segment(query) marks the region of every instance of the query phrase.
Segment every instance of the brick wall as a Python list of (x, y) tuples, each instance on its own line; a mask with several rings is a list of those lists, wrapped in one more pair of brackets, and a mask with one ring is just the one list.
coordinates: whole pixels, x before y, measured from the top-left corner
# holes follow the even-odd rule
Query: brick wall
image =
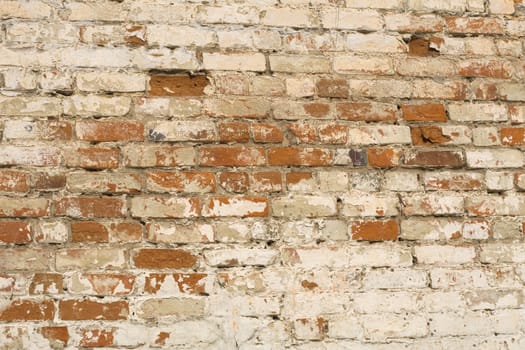
[(524, 349), (525, 213), (525, 2), (521, 0), (187, 0), (0, 1), (0, 349), (154, 348), (177, 349), (369, 349)]

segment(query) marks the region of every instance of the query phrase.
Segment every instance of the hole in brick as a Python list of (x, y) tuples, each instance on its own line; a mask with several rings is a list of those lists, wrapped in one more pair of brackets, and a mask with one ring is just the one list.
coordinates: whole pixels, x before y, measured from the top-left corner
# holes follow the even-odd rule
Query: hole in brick
[(435, 43), (433, 39), (431, 40), (420, 37), (414, 37), (408, 42), (409, 50), (409, 56), (417, 56), (421, 57), (430, 56), (436, 56), (440, 54)]
[(175, 75), (171, 74), (156, 74), (150, 76), (149, 89), (149, 96), (199, 96), (204, 95), (204, 90), (208, 83), (207, 75), (201, 75), (179, 74)]

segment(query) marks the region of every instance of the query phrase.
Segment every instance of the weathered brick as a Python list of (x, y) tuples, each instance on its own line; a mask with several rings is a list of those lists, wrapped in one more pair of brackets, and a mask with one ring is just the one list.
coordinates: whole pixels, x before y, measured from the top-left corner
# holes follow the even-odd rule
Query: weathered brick
[(112, 121), (99, 122), (93, 121), (77, 121), (75, 127), (76, 133), (78, 140), (102, 142), (117, 141), (144, 141), (144, 125), (140, 122)]
[(127, 319), (129, 312), (129, 307), (127, 301), (105, 302), (101, 302), (89, 300), (61, 300), (59, 303), (59, 318), (62, 320), (118, 320)]
[(19, 244), (30, 243), (32, 236), (32, 229), (30, 224), (26, 222), (18, 221), (0, 221), (0, 244)]
[(193, 76), (187, 75), (171, 75), (159, 74), (150, 76), (149, 81), (149, 95), (154, 96), (199, 96), (204, 95), (204, 90), (208, 84), (207, 76), (203, 75), (197, 75)]
[(411, 143), (410, 130), (407, 126), (389, 125), (382, 126), (365, 126), (358, 128), (349, 128), (349, 143), (352, 144), (364, 145), (371, 144), (404, 144)]
[(67, 177), (67, 187), (71, 192), (90, 193), (88, 192), (103, 193), (138, 193), (142, 188), (142, 180), (140, 175), (131, 173), (95, 173), (90, 172), (86, 173), (70, 173)]
[(56, 267), (58, 271), (77, 270), (108, 269), (121, 269), (126, 267), (127, 265), (123, 250), (109, 248), (91, 249), (62, 249), (56, 252)]
[(185, 224), (183, 223), (179, 224), (167, 222), (150, 222), (147, 226), (147, 240), (152, 242), (173, 243), (191, 243), (202, 242), (206, 243), (214, 241), (214, 228), (212, 225), (201, 223), (189, 223)]
[(200, 216), (199, 199), (195, 198), (160, 197), (133, 197), (131, 200), (130, 209), (131, 215), (135, 217), (169, 218), (182, 218)]
[(50, 299), (16, 299), (10, 302), (7, 300), (2, 300), (2, 305), (0, 313), (0, 321), (6, 322), (21, 321), (49, 321), (53, 319), (55, 314), (55, 307), (53, 301)]
[(80, 91), (91, 92), (97, 92), (101, 91), (106, 92), (141, 92), (146, 90), (146, 76), (142, 74), (118, 73), (82, 72), (76, 75), (76, 80), (77, 86)]
[(303, 216), (307, 217), (326, 216), (333, 216), (337, 214), (337, 209), (335, 197), (325, 195), (321, 196), (297, 195), (292, 195), (288, 197), (273, 198), (271, 202), (272, 211), (274, 216), (285, 217), (294, 217)]
[(411, 128), (412, 144), (418, 146), (428, 146), (438, 144), (468, 144), (472, 142), (471, 129), (465, 126), (412, 126)]
[(67, 197), (65, 198), (55, 200), (55, 214), (59, 216), (66, 216), (82, 218), (114, 217), (121, 217), (125, 215), (126, 209), (125, 201), (121, 198), (109, 197)]
[(201, 147), (199, 151), (200, 155), (200, 166), (249, 166), (266, 165), (266, 156), (263, 148), (259, 147), (231, 146), (212, 146), (208, 147)]
[(129, 167), (136, 167), (140, 168), (149, 167), (162, 167), (185, 166), (190, 166), (195, 164), (196, 153), (193, 147), (175, 146), (132, 145), (128, 145), (123, 148), (124, 164)]
[(66, 166), (71, 167), (78, 167), (88, 169), (110, 169), (117, 168), (119, 164), (120, 150), (115, 148), (91, 147), (78, 147), (76, 148), (68, 149), (64, 155)]
[(406, 121), (414, 121), (427, 122), (431, 121), (446, 122), (447, 118), (444, 106), (441, 104), (422, 104), (420, 105), (402, 105), (403, 117)]
[(222, 217), (226, 216), (247, 217), (261, 217), (268, 216), (269, 210), (268, 199), (261, 197), (213, 197), (206, 201), (203, 208), (203, 216), (208, 217)]
[(243, 71), (254, 71), (258, 72), (266, 70), (266, 61), (264, 56), (260, 53), (241, 53), (237, 54), (217, 53), (203, 53), (203, 68), (210, 70)]
[(401, 201), (403, 205), (403, 213), (408, 216), (415, 215), (429, 216), (430, 215), (458, 215), (463, 214), (465, 205), (463, 196), (455, 194), (439, 193), (431, 193), (429, 194), (419, 194), (417, 195), (413, 194), (409, 196), (403, 196)]
[[(415, 150), (405, 155), (404, 160), (404, 164), (409, 166), (428, 167), (453, 167), (455, 168), (463, 166), (465, 164), (465, 160), (462, 151), (428, 150)], [(467, 159), (468, 162), (468, 156)]]
[(465, 151), (466, 156), (467, 166), (471, 168), (515, 168), (522, 167), (524, 163), (523, 153), (517, 150), (509, 149), (481, 149), (479, 150)]
[(327, 149), (317, 148), (307, 148), (285, 147), (276, 147), (268, 149), (268, 159), (269, 165), (276, 166), (281, 166), (285, 165), (294, 166), (325, 166), (330, 165), (333, 159), (333, 156), (331, 151)]
[(397, 109), (395, 105), (371, 102), (360, 102), (358, 103), (348, 102), (337, 103), (337, 118), (352, 121), (395, 121), (397, 118)]
[(63, 101), (64, 114), (72, 116), (90, 117), (103, 116), (124, 116), (130, 111), (131, 100), (127, 97), (117, 97), (95, 96), (83, 96), (78, 95), (68, 98)]
[(227, 122), (225, 123), (220, 123), (218, 126), (218, 138), (220, 142), (224, 142), (228, 143), (232, 142), (245, 143), (249, 141), (250, 137), (249, 124), (240, 122)]

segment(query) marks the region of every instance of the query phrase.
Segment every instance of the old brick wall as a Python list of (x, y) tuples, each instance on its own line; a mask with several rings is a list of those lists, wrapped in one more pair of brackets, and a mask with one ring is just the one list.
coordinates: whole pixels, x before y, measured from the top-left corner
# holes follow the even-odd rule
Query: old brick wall
[(89, 0), (0, 0), (0, 349), (156, 348), (173, 349), (389, 349), (525, 349), (525, 245), (523, 240), (525, 219), (525, 2), (521, 0)]

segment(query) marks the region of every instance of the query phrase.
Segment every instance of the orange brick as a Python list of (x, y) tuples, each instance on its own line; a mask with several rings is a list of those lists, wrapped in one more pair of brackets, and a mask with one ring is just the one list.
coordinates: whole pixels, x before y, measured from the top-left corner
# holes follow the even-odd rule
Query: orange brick
[(20, 244), (27, 243), (31, 242), (32, 233), (32, 229), (30, 224), (26, 222), (20, 221), (0, 221), (0, 243)]
[(423, 104), (419, 105), (401, 105), (402, 110), (403, 114), (403, 118), (407, 121), (416, 121), (427, 122), (432, 121), (443, 122), (447, 121), (447, 118), (444, 105), (440, 104)]
[(280, 192), (282, 189), (282, 182), (281, 173), (277, 171), (263, 171), (261, 172), (257, 172), (252, 174), (252, 182), (251, 189), (255, 192)]
[(55, 309), (53, 300), (49, 299), (15, 299), (0, 310), (0, 321), (5, 321), (9, 322), (16, 321), (50, 321), (54, 319)]
[(284, 137), (283, 133), (279, 126), (275, 124), (265, 123), (253, 123), (252, 126), (252, 130), (253, 138), (254, 142), (267, 143), (279, 143), (283, 141)]
[(396, 240), (399, 234), (399, 230), (398, 223), (394, 220), (387, 221), (361, 221), (352, 223), (352, 239), (357, 240), (379, 241), (388, 240)]
[(401, 149), (387, 148), (369, 148), (368, 151), (368, 164), (373, 167), (378, 167), (383, 168), (394, 167), (399, 166), (402, 153)]
[(76, 124), (76, 135), (79, 140), (100, 142), (117, 141), (144, 141), (144, 126), (142, 122), (130, 121), (78, 121)]
[(59, 318), (62, 320), (76, 321), (85, 320), (107, 320), (111, 321), (128, 319), (127, 318), (129, 314), (129, 309), (127, 301), (103, 302), (88, 300), (59, 300)]
[(232, 122), (228, 123), (223, 123), (219, 124), (218, 128), (219, 142), (231, 142), (244, 143), (248, 142), (250, 138), (249, 127), (247, 123), (237, 122)]
[(87, 218), (110, 217), (120, 217), (125, 215), (125, 210), (126, 204), (122, 198), (108, 197), (70, 197), (61, 199), (55, 201), (55, 214), (61, 216), (66, 216)]
[(155, 249), (145, 248), (143, 249), (139, 249), (133, 257), (134, 266), (138, 268), (153, 269), (169, 269), (192, 268), (197, 262), (197, 257), (188, 251), (181, 249)]
[(188, 76), (190, 75), (175, 75), (160, 74), (156, 75), (151, 75), (149, 83), (149, 96), (200, 96), (204, 95), (204, 90), (208, 83), (207, 77), (204, 75)]
[(397, 106), (390, 104), (371, 102), (341, 102), (336, 105), (338, 119), (357, 121), (395, 121), (397, 118)]

